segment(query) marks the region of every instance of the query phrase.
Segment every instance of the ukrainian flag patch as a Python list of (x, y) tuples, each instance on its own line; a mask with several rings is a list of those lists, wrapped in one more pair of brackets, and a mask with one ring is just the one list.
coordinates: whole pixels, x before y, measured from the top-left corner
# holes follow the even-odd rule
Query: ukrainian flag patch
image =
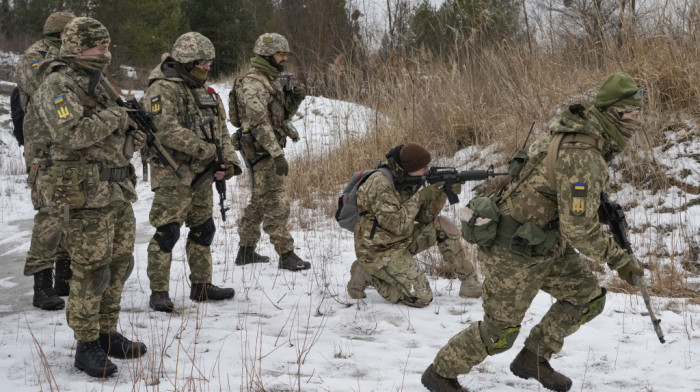
[(39, 65), (39, 61), (35, 61), (30, 64), (32, 65), (30, 66), (35, 67)]
[(575, 215), (581, 215), (585, 213), (586, 204), (585, 202), (587, 195), (588, 191), (586, 183), (577, 182), (572, 184), (572, 197), (571, 212)]
[(159, 94), (158, 96), (151, 97), (151, 113), (154, 114), (158, 114), (161, 112), (162, 108)]
[(72, 118), (72, 115), (65, 100), (63, 94), (53, 99), (57, 114), (59, 118), (59, 124)]

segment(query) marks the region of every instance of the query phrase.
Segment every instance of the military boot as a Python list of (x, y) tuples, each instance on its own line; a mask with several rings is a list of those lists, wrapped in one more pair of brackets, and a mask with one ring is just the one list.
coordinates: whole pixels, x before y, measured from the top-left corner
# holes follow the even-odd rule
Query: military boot
[(352, 263), (350, 270), (351, 276), (349, 281), (347, 285), (347, 291), (349, 296), (354, 299), (359, 299), (366, 298), (365, 289), (371, 282), (371, 276), (364, 269), (357, 260)]
[(59, 310), (64, 308), (65, 304), (64, 300), (57, 296), (53, 286), (53, 269), (45, 269), (34, 274), (34, 287), (33, 306), (41, 308), (43, 310)]
[(255, 247), (241, 246), (236, 257), (235, 262), (236, 265), (243, 265), (255, 263), (268, 263), (270, 259), (269, 257), (261, 255), (255, 252)]
[(421, 382), (430, 392), (470, 392), (461, 386), (456, 378), (446, 378), (439, 375), (434, 369), (432, 363), (424, 372), (421, 378)]
[(78, 341), (76, 350), (74, 366), (80, 370), (84, 371), (89, 375), (93, 377), (105, 378), (110, 376), (117, 371), (117, 366), (109, 360), (105, 352), (100, 343), (99, 339), (91, 342), (82, 342)]
[(278, 265), (278, 268), (282, 269), (286, 269), (292, 271), (297, 271), (310, 269), (311, 264), (303, 260), (296, 255), (292, 250), (281, 255)]
[(145, 354), (147, 350), (146, 345), (140, 342), (133, 342), (126, 338), (121, 334), (116, 332), (109, 334), (99, 333), (99, 341), (102, 348), (109, 356), (121, 359), (130, 359), (137, 358)]
[(464, 280), (461, 283), (459, 294), (460, 297), (465, 298), (477, 298), (481, 297), (481, 290), (482, 286), (475, 274), (468, 277)]
[(190, 297), (190, 299), (195, 301), (218, 300), (222, 300), (232, 298), (235, 294), (235, 290), (232, 288), (225, 288), (219, 287), (210, 283), (192, 283)]
[(153, 291), (150, 297), (149, 301), (149, 305), (153, 310), (162, 312), (171, 313), (174, 307), (173, 303), (169, 297), (169, 293), (166, 291)]
[(72, 277), (72, 272), (70, 268), (71, 260), (67, 258), (62, 257), (56, 260), (55, 267), (55, 276), (54, 287), (55, 291), (58, 296), (65, 296), (69, 295), (69, 281)]
[(572, 385), (572, 380), (562, 374), (557, 372), (552, 368), (547, 360), (543, 357), (538, 356), (527, 348), (523, 348), (510, 365), (511, 372), (517, 376), (524, 379), (534, 378), (540, 382), (544, 387), (554, 391), (563, 392), (569, 391)]

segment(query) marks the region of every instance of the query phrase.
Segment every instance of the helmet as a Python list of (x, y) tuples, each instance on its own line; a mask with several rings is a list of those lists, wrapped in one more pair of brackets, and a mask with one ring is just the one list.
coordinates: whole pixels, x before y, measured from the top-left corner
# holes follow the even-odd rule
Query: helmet
[(287, 39), (282, 35), (275, 33), (265, 33), (258, 37), (255, 43), (253, 51), (255, 54), (263, 56), (270, 56), (279, 52), (290, 52), (290, 48)]
[(215, 50), (214, 46), (210, 40), (202, 34), (195, 32), (189, 32), (180, 36), (174, 43), (172, 51), (172, 57), (178, 62), (183, 64), (192, 62), (198, 60), (213, 60), (215, 57)]
[(110, 43), (110, 36), (108, 30), (98, 21), (89, 17), (77, 17), (70, 21), (64, 28), (62, 38), (62, 44), (60, 52), (61, 56), (69, 55), (102, 45)]
[(55, 12), (48, 16), (45, 22), (43, 30), (43, 35), (55, 34), (56, 33), (61, 33), (66, 25), (73, 19), (76, 17), (74, 14), (67, 12)]

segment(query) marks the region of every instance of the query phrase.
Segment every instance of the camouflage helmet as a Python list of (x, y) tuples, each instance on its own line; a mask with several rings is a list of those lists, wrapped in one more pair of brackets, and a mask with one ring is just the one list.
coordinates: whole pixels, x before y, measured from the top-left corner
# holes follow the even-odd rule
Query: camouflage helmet
[(89, 17), (77, 17), (68, 23), (63, 30), (62, 39), (62, 44), (60, 52), (60, 56), (62, 57), (84, 51), (101, 45), (110, 43), (110, 36), (108, 30), (98, 21)]
[(43, 35), (55, 34), (56, 33), (61, 33), (66, 25), (72, 20), (77, 17), (73, 14), (68, 12), (54, 12), (46, 18), (45, 24), (43, 30)]
[(198, 60), (213, 60), (215, 57), (215, 50), (214, 46), (210, 40), (202, 34), (195, 32), (189, 32), (178, 37), (173, 46), (172, 52), (172, 56), (177, 62), (185, 64)]
[(275, 33), (265, 33), (258, 37), (255, 43), (253, 51), (255, 54), (263, 56), (270, 56), (279, 52), (290, 52), (290, 48), (287, 39), (282, 35)]

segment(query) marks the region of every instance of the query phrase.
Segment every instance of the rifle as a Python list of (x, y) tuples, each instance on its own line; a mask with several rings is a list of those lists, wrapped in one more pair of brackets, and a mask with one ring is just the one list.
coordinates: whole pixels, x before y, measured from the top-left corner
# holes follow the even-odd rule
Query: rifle
[[(611, 201), (605, 192), (601, 192), (601, 204), (599, 209), (599, 213), (604, 221), (608, 222), (610, 230), (616, 243), (628, 253), (633, 254), (631, 244), (628, 239), (626, 233), (628, 226), (622, 207), (617, 203)], [(641, 276), (633, 276), (634, 284), (639, 287), (651, 320), (654, 329), (660, 342), (665, 343), (663, 332), (660, 326), (661, 319), (657, 319), (652, 308), (650, 298), (646, 284)]]
[(182, 178), (177, 164), (164, 148), (155, 134), (159, 132), (151, 117), (144, 109), (136, 98), (131, 95), (126, 101), (117, 95), (116, 101), (118, 105), (127, 109), (127, 114), (138, 126), (138, 128), (144, 132), (146, 136), (146, 144), (154, 150), (157, 160), (168, 165), (173, 171), (177, 178)]
[(458, 171), (452, 167), (431, 167), (429, 173), (423, 176), (407, 176), (395, 179), (396, 185), (407, 185), (432, 184), (440, 182), (445, 182), (443, 188), (451, 205), (459, 202), (459, 197), (451, 191), (452, 185), (456, 183), (464, 183), (468, 181), (482, 181), (496, 176), (505, 175), (509, 173), (495, 173), (492, 165), (486, 170)]
[(285, 71), (286, 72), (281, 72), (278, 77), (282, 86), (284, 90), (288, 90), (289, 91), (293, 90), (296, 78), (297, 77), (293, 74)]
[[(199, 125), (200, 129), (204, 135), (206, 141), (215, 145), (216, 151), (216, 157), (208, 164), (207, 168), (193, 179), (191, 186), (193, 189), (197, 189), (208, 179), (213, 178), (215, 171), (222, 171), (221, 166), (224, 162), (221, 144), (217, 138), (216, 140), (214, 129), (214, 119), (209, 117)], [(225, 180), (214, 180), (219, 197), (220, 212), (222, 217), (222, 221), (226, 222), (226, 213), (229, 209), (224, 206), (224, 202), (226, 199), (226, 185)], [(209, 135), (205, 128), (208, 124), (209, 128)]]

